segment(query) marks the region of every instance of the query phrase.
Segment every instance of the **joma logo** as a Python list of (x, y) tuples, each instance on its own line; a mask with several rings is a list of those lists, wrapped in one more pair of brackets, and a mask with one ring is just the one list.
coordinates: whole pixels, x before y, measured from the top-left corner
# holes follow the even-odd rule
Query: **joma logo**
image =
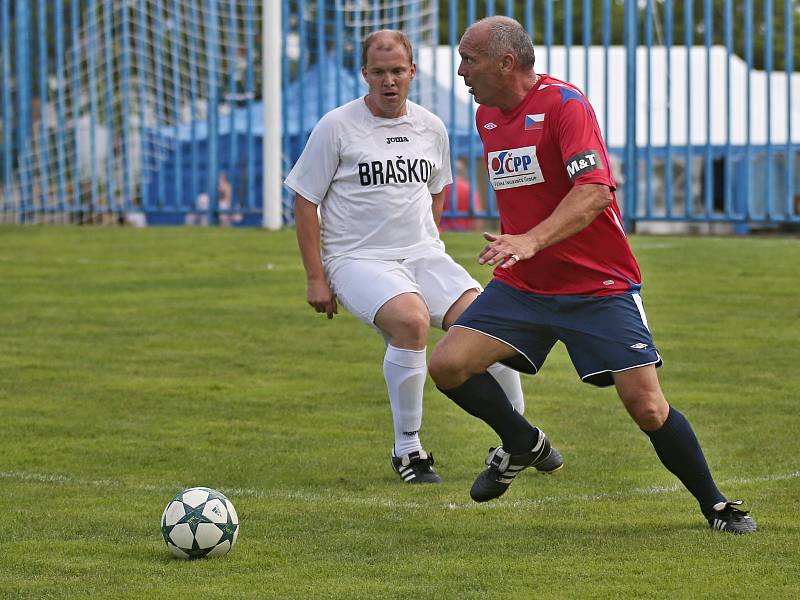
[(406, 143), (410, 140), (406, 137), (387, 137), (386, 139), (386, 143), (388, 144), (397, 143)]

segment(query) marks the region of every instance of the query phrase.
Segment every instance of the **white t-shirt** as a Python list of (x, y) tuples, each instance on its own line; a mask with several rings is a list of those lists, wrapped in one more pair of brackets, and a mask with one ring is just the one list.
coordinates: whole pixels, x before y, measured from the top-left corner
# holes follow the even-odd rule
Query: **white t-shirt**
[(426, 245), (441, 243), (431, 210), (431, 195), (439, 192), (452, 181), (447, 131), (439, 117), (411, 101), (406, 102), (407, 115), (397, 118), (382, 118), (372, 115), (363, 96), (329, 112), (315, 126), (300, 157), (284, 182), (290, 189), (320, 206), (323, 261), (341, 256), (378, 259), (402, 259)]

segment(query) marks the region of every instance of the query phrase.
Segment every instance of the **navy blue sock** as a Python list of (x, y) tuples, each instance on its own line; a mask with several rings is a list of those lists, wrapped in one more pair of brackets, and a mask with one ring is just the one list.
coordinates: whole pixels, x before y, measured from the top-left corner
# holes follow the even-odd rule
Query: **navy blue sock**
[(521, 415), (515, 411), (499, 383), (488, 372), (472, 377), (458, 387), (446, 390), (438, 388), (447, 396), (468, 413), (486, 422), (500, 437), (504, 450), (512, 454), (519, 454), (529, 451), (535, 444), (538, 438), (538, 429), (534, 427)]
[(726, 500), (718, 489), (712, 477), (702, 450), (689, 422), (676, 408), (670, 407), (667, 419), (660, 429), (646, 433), (649, 437), (659, 458), (666, 468), (676, 476), (697, 500), (703, 513), (708, 517), (711, 513), (714, 504)]

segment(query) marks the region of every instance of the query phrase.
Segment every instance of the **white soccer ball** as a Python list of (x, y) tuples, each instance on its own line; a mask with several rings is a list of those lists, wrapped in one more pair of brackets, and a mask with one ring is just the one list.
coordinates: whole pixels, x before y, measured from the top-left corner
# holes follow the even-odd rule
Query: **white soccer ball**
[(185, 559), (193, 559), (225, 555), (233, 546), (239, 534), (239, 520), (234, 506), (226, 496), (217, 490), (205, 487), (195, 487), (184, 490), (173, 497), (164, 510), (161, 520), (161, 531), (168, 548), (174, 556)]

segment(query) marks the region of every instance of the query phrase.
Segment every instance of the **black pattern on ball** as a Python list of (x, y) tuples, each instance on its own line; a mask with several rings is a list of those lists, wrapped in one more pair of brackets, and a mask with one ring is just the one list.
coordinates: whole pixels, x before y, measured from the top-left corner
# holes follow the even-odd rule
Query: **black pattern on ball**
[(205, 487), (196, 487), (184, 490), (173, 497), (164, 510), (161, 521), (161, 531), (169, 550), (174, 556), (186, 559), (193, 559), (224, 555), (233, 547), (238, 536), (239, 522), (236, 511), (229, 499), (219, 491)]

